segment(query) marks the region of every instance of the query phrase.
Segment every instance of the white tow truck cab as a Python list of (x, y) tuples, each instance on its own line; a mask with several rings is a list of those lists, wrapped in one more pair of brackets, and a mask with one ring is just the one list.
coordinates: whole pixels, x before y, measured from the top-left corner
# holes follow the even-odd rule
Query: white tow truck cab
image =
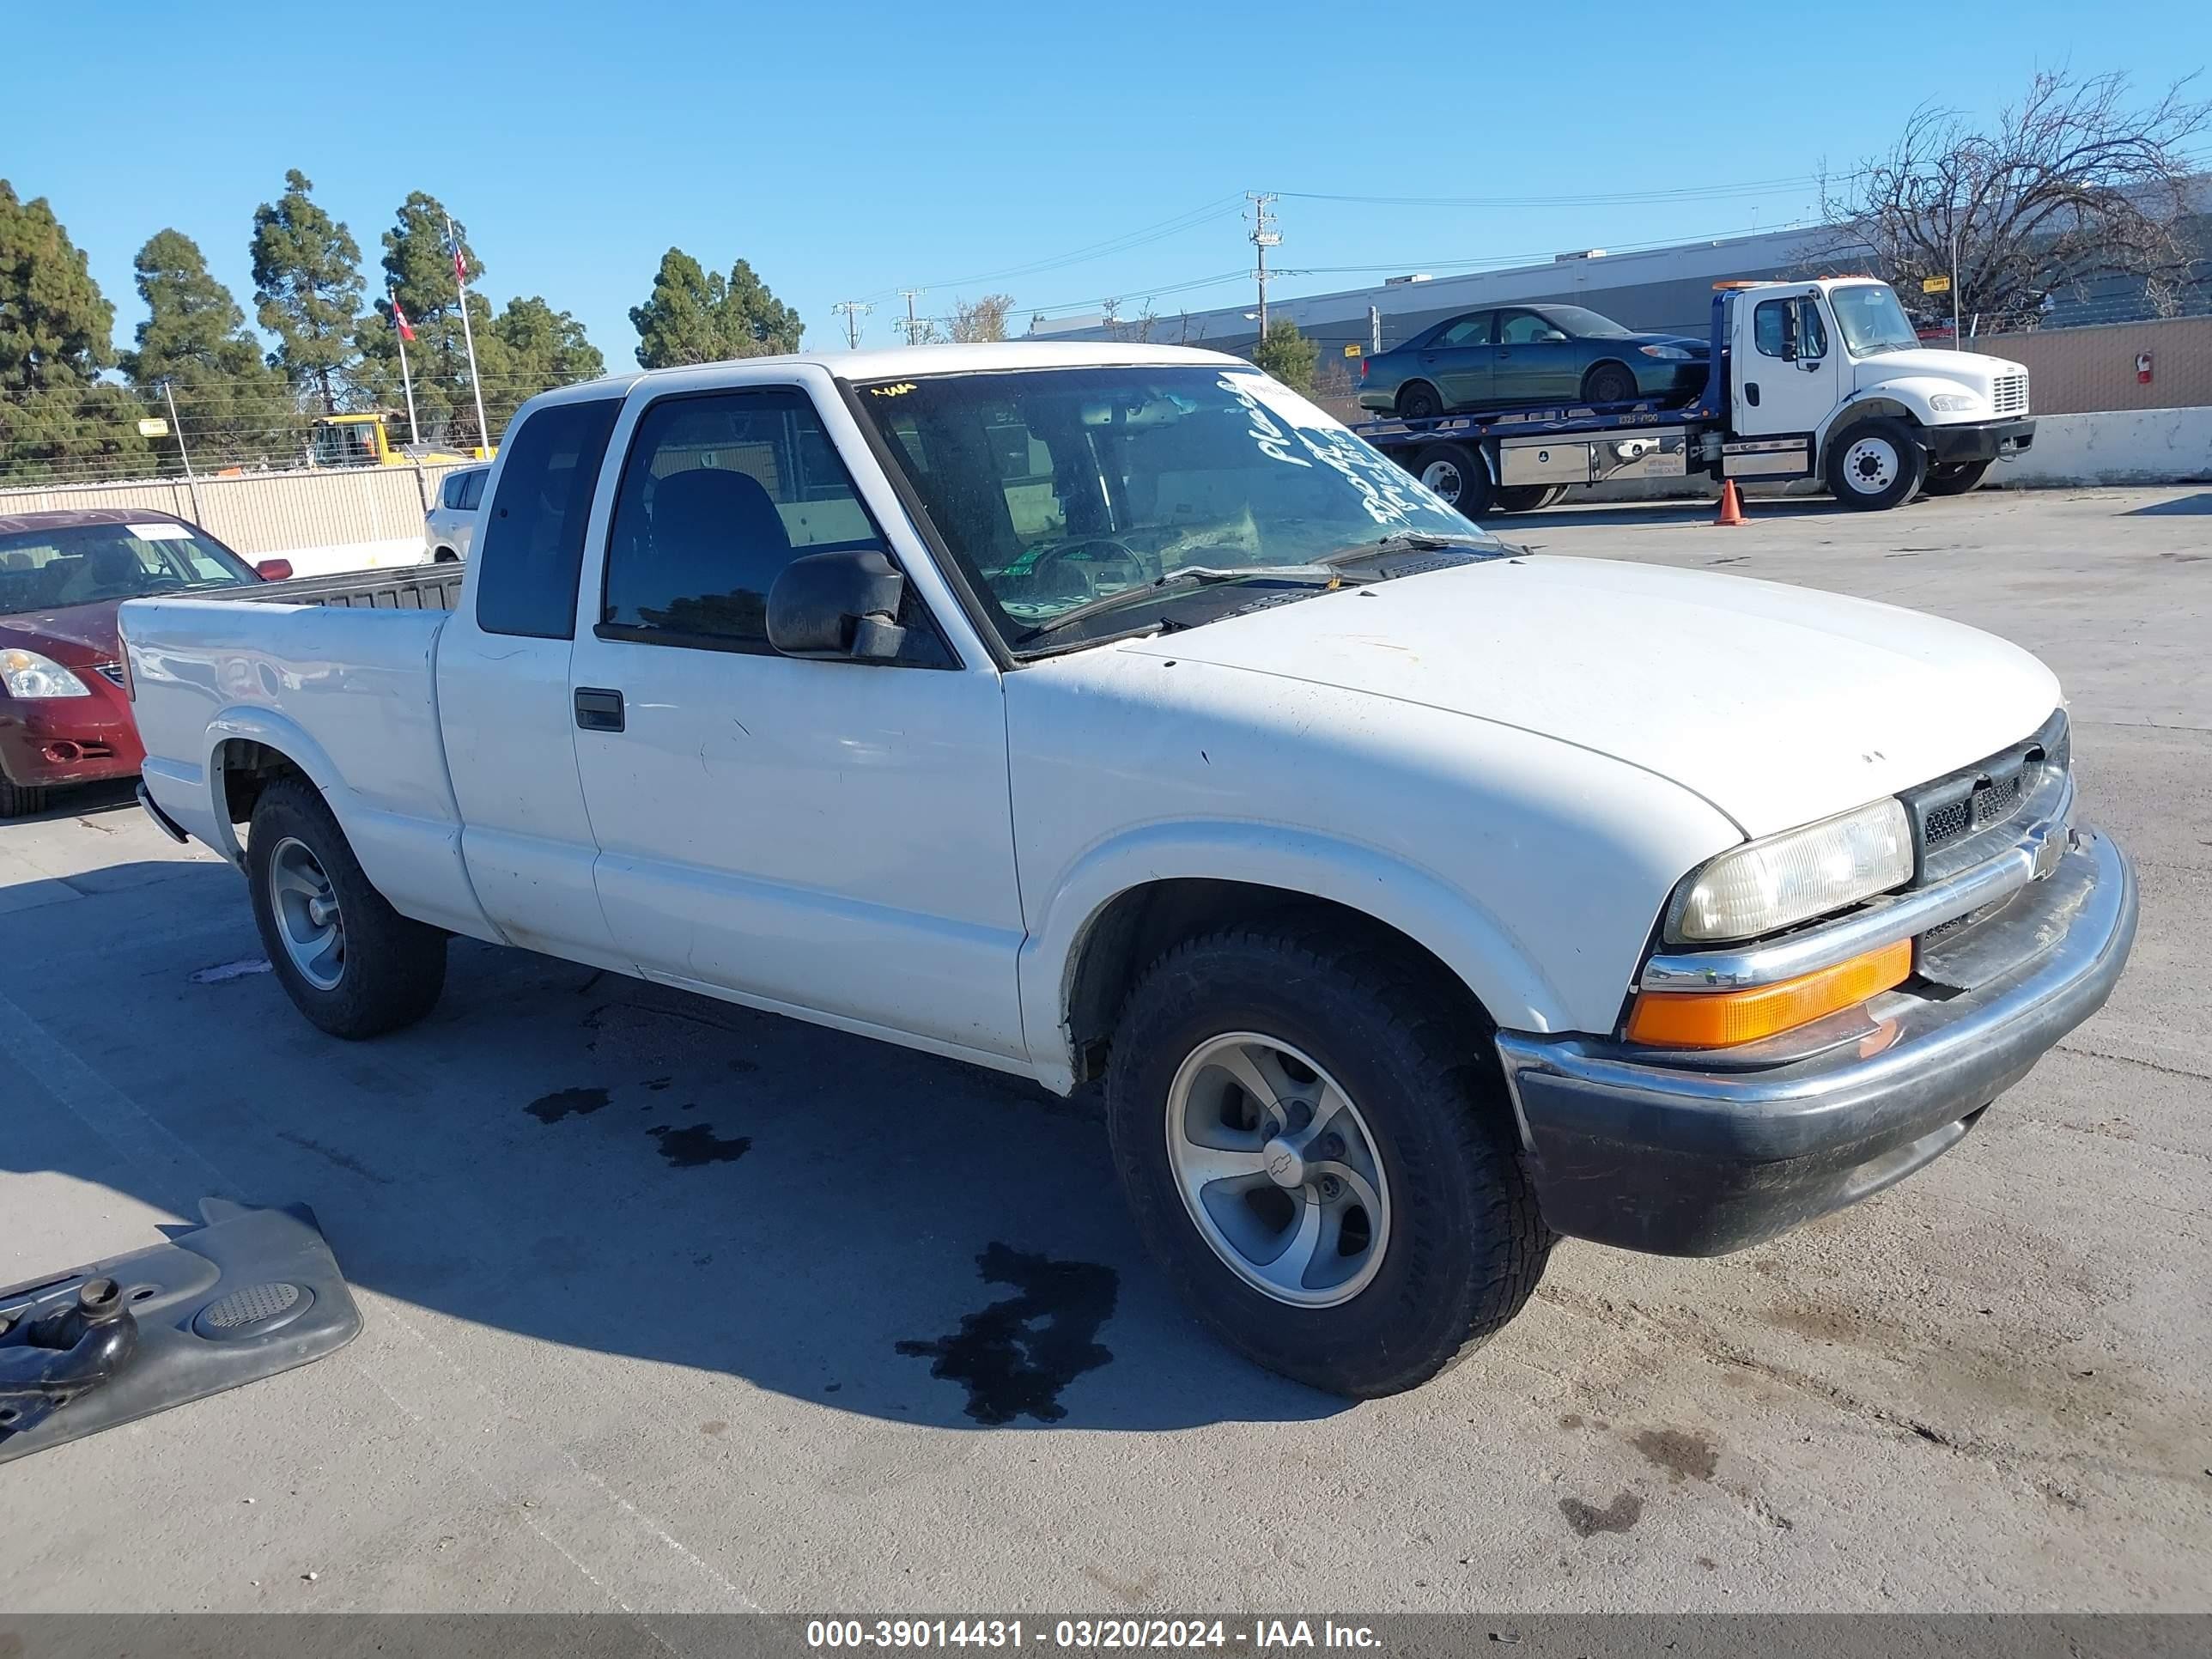
[[(149, 811), (240, 867), (276, 981), (324, 1031), (369, 1038), (423, 1016), (441, 994), (449, 933), (523, 947), (1023, 1075), (1059, 1093), (1103, 1078), (1114, 1166), (1146, 1243), (1216, 1332), (1268, 1367), (1341, 1394), (1382, 1395), (1432, 1377), (1520, 1310), (1557, 1235), (1684, 1255), (1738, 1249), (1900, 1180), (1963, 1139), (1994, 1098), (2106, 1000), (2129, 954), (2136, 900), (2121, 850), (2075, 818), (2069, 726), (2056, 679), (2026, 651), (1954, 623), (1808, 589), (1627, 562), (1533, 556), (1486, 535), (1310, 402), (1235, 357), (1164, 347), (1015, 343), (718, 363), (559, 389), (526, 404), (501, 442), (469, 560), (387, 579), (389, 591), (131, 600), (120, 613)], [(1807, 450), (1820, 426), (1788, 398), (1898, 354), (1844, 352), (1861, 320), (1848, 283), (1747, 299), (1762, 410)]]
[(1832, 276), (1802, 282), (1747, 282), (1717, 284), (1711, 311), (1711, 369), (1705, 388), (1687, 404), (1669, 408), (1653, 399), (1610, 405), (1522, 406), (1419, 421), (1377, 421), (1356, 428), (1472, 519), (1533, 489), (1698, 474), (1724, 481), (1822, 479), (1844, 507), (1881, 510), (1921, 494), (1960, 495), (1978, 484), (1992, 463), (2032, 447), (2029, 375), (2023, 364), (1978, 353), (1923, 347), (1892, 288), (1871, 276)]

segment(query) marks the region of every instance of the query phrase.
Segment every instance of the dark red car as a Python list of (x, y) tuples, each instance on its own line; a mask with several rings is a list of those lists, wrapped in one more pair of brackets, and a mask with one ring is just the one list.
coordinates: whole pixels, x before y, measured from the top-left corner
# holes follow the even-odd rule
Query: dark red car
[(190, 592), (290, 576), (289, 562), (271, 559), (257, 568), (190, 522), (165, 513), (122, 508), (90, 508), (0, 515), (0, 818), (40, 810), (51, 787), (137, 776), (143, 757), (124, 688), (117, 624), (117, 607), (127, 598)]

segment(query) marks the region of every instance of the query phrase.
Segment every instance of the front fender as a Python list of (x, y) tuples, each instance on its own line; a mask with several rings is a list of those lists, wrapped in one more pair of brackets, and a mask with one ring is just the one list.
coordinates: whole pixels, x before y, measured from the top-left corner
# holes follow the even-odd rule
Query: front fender
[(1957, 381), (1934, 376), (1906, 375), (1887, 380), (1856, 391), (1840, 403), (1817, 434), (1817, 448), (1824, 451), (1831, 435), (1873, 414), (1901, 416), (1925, 426), (1937, 426), (1989, 418), (1986, 412), (1942, 413), (1933, 409), (1931, 398), (1938, 393), (1955, 394), (1968, 389)]
[(1248, 822), (1177, 821), (1139, 828), (1091, 848), (1068, 869), (1021, 948), (1018, 970), (1027, 1046), (1041, 1081), (1063, 1091), (1073, 1083), (1075, 1063), (1067, 1023), (1075, 973), (1092, 927), (1114, 899), (1135, 888), (1166, 879), (1216, 879), (1274, 887), (1340, 903), (1396, 929), (1429, 950), (1458, 975), (1502, 1027), (1535, 1031), (1569, 1030), (1565, 999), (1494, 913), (1429, 872), (1357, 842)]

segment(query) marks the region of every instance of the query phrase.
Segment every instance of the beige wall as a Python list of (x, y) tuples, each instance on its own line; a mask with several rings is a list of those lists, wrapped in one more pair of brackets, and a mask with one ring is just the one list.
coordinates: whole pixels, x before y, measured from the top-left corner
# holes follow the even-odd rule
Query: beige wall
[[(1973, 349), (2022, 362), (2030, 370), (2032, 413), (2038, 415), (2198, 407), (2212, 404), (2212, 316), (2206, 316), (1984, 336), (1969, 343)], [(2136, 382), (2136, 354), (2147, 351), (2153, 355), (2153, 380), (2148, 386)]]
[(172, 513), (199, 524), (240, 554), (252, 557), (307, 549), (421, 538), (425, 514), (447, 468), (409, 466), (311, 471), (112, 485), (79, 485), (0, 490), (0, 514), (99, 507), (140, 507)]

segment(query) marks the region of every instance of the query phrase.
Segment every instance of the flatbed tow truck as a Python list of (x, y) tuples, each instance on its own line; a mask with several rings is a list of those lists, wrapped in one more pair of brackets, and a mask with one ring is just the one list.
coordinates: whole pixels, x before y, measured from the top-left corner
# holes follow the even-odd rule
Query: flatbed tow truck
[(1686, 404), (1647, 398), (1617, 404), (1522, 406), (1359, 424), (1355, 430), (1472, 519), (1547, 506), (1575, 485), (1698, 475), (1719, 480), (1777, 482), (1819, 477), (1847, 508), (1884, 510), (1919, 495), (1960, 495), (1978, 484), (1992, 463), (2028, 450), (2033, 441), (2027, 369), (2020, 363), (1976, 353), (1923, 348), (1890, 286), (1867, 276), (1840, 276), (1807, 281), (1717, 283), (1711, 307), (1711, 369), (1704, 389)]

